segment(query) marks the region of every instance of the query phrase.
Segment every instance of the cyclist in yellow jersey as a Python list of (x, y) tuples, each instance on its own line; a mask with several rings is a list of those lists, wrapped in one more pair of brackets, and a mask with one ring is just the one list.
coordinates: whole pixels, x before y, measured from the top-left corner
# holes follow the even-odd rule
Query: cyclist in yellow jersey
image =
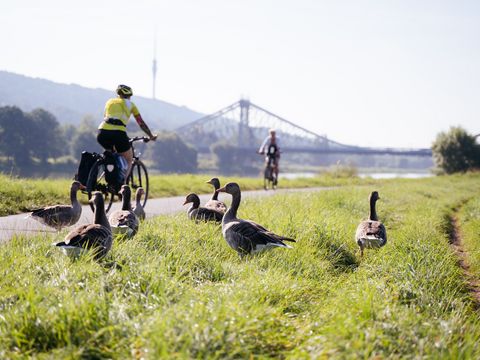
[(131, 113), (134, 116), (138, 124), (151, 140), (156, 140), (157, 135), (152, 133), (147, 125), (143, 120), (136, 106), (130, 99), (133, 94), (132, 89), (125, 85), (119, 85), (116, 90), (118, 97), (110, 99), (106, 102), (104, 113), (104, 121), (99, 125), (98, 130), (97, 140), (102, 147), (110, 151), (114, 150), (125, 158), (129, 167), (127, 171), (125, 181), (129, 174), (132, 166), (133, 154), (126, 129)]

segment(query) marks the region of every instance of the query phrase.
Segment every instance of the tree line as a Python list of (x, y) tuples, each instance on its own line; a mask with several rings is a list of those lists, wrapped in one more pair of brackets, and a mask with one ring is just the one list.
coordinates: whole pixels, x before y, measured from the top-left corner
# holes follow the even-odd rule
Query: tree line
[[(82, 151), (99, 152), (104, 151), (96, 141), (97, 129), (99, 120), (92, 117), (85, 117), (77, 127), (71, 124), (60, 124), (54, 115), (43, 109), (36, 109), (30, 112), (24, 112), (16, 106), (5, 106), (0, 108), (0, 171), (27, 176), (35, 174), (44, 175), (53, 172), (75, 172)], [(140, 144), (136, 147), (142, 154), (142, 159), (150, 166), (163, 172), (195, 172), (197, 168), (197, 151), (191, 146), (183, 142), (175, 133), (161, 132), (157, 140), (146, 145)], [(130, 136), (141, 135), (137, 127), (133, 126), (127, 130)]]
[(452, 127), (447, 131), (439, 133), (432, 145), (432, 151), (434, 160), (438, 170), (442, 173), (450, 174), (459, 172), (463, 172), (480, 169), (480, 145), (477, 140), (478, 135), (469, 134), (466, 130), (458, 126)]
[[(45, 176), (52, 172), (75, 173), (82, 151), (99, 152), (104, 151), (96, 141), (97, 128), (99, 120), (92, 117), (85, 117), (77, 127), (71, 124), (60, 124), (54, 115), (43, 109), (39, 108), (27, 113), (15, 106), (0, 107), (0, 171), (25, 176), (40, 175)], [(480, 146), (477, 141), (477, 135), (470, 134), (462, 127), (453, 127), (448, 131), (440, 132), (432, 145), (433, 158), (439, 171), (448, 174), (480, 169)], [(146, 145), (137, 143), (136, 147), (142, 154), (142, 159), (151, 167), (163, 172), (196, 172), (198, 166), (197, 151), (190, 145), (185, 143), (175, 132), (161, 132), (157, 140)], [(247, 172), (252, 173), (258, 170), (251, 165), (259, 162), (255, 154), (246, 155), (240, 152), (232, 145), (225, 142), (220, 141), (212, 143), (211, 150), (217, 167), (225, 173)], [(131, 136), (143, 134), (132, 121), (127, 131)]]

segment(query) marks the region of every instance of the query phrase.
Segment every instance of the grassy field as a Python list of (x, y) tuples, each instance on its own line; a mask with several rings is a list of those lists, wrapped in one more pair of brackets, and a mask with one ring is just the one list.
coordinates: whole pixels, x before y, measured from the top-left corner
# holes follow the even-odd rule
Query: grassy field
[[(73, 261), (61, 255), (49, 244), (63, 236), (18, 237), (0, 248), (2, 263), (0, 283), (0, 359), (33, 357), (41, 359), (75, 358), (164, 359), (282, 358), (291, 359), (313, 358), (472, 359), (480, 357), (480, 324), (475, 304), (456, 256), (449, 244), (450, 217), (458, 215), (464, 236), (471, 239), (473, 248), (478, 241), (480, 174), (413, 180), (393, 180), (376, 182), (374, 187), (350, 185), (322, 192), (285, 194), (259, 199), (248, 198), (241, 205), (238, 216), (254, 220), (277, 232), (298, 239), (291, 250), (281, 249), (241, 259), (226, 244), (217, 225), (188, 222), (184, 213), (156, 218), (144, 223), (134, 240), (116, 240), (110, 256), (99, 264), (86, 257)], [(377, 210), (388, 231), (388, 243), (381, 249), (369, 250), (361, 260), (353, 238), (357, 223), (368, 215), (367, 196), (375, 188), (380, 194)]]
[[(45, 179), (37, 180), (12, 177), (0, 174), (0, 216), (14, 214), (49, 205), (69, 203), (69, 191), (72, 179)], [(152, 175), (150, 179), (150, 198), (179, 195), (185, 195), (190, 192), (203, 193), (213, 192), (213, 187), (205, 182), (210, 179), (212, 175)], [(360, 183), (373, 183), (375, 180), (343, 177), (342, 173), (328, 172), (318, 177), (289, 180), (280, 178), (282, 188), (328, 186), (339, 186)], [(220, 177), (222, 185), (230, 181), (240, 182), (245, 190), (263, 189), (263, 179), (257, 178)], [(80, 202), (86, 203), (88, 199), (86, 194), (79, 194)]]

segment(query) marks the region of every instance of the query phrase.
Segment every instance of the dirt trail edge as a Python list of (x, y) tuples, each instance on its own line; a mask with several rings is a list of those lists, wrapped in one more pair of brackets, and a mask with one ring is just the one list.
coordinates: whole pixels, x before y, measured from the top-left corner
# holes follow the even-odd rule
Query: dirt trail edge
[(458, 258), (458, 262), (464, 273), (465, 277), (467, 281), (468, 287), (472, 295), (475, 302), (475, 307), (480, 310), (480, 280), (473, 275), (470, 271), (470, 266), (467, 257), (467, 253), (464, 248), (462, 244), (462, 236), (457, 215), (458, 209), (456, 209), (455, 213), (450, 216), (450, 222), (451, 228), (449, 236), (450, 236), (450, 242), (451, 246), (456, 254)]

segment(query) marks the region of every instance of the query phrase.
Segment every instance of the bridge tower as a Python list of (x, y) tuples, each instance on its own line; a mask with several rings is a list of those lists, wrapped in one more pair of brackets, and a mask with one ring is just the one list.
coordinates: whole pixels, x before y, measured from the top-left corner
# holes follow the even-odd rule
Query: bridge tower
[(238, 133), (238, 146), (243, 147), (251, 147), (254, 145), (252, 139), (253, 141), (253, 135), (251, 129), (249, 125), (250, 101), (248, 100), (242, 99), (239, 101), (240, 109), (240, 119)]

